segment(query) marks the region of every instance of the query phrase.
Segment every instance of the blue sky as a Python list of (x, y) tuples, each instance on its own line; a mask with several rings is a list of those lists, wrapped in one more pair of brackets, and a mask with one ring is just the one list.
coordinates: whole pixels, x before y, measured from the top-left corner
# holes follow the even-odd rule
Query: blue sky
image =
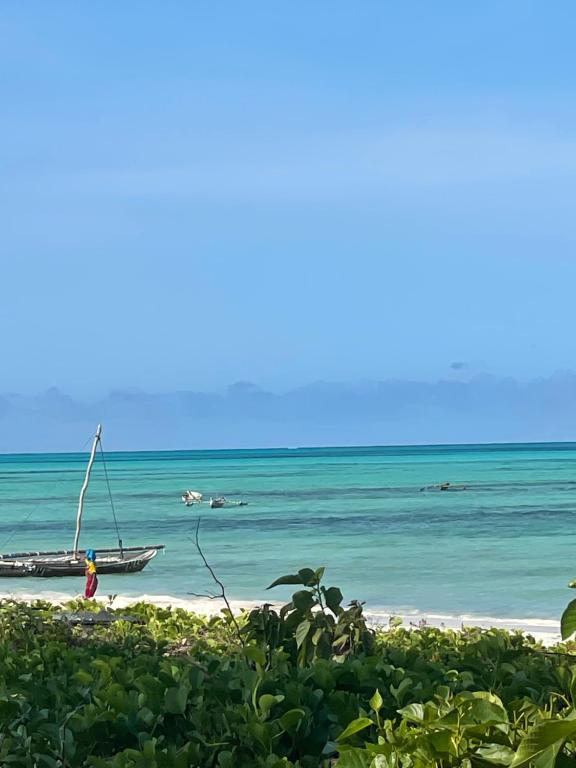
[(0, 392), (36, 393), (54, 385), (79, 397), (94, 397), (116, 388), (137, 387), (147, 391), (222, 390), (231, 382), (247, 379), (279, 392), (310, 382), (403, 379), (427, 381), (486, 373), (528, 379), (576, 367), (573, 326), (576, 273), (576, 105), (573, 42), (576, 8), (572, 2), (294, 2), (288, 3), (104, 2), (5, 3), (0, 21), (2, 76), (0, 83), (0, 229), (2, 350)]

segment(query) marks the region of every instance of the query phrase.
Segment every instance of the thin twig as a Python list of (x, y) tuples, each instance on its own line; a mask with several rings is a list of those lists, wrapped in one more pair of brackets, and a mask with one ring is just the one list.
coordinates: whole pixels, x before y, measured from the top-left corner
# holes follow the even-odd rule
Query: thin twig
[(200, 593), (189, 592), (188, 594), (195, 597), (209, 599), (211, 600), (216, 599), (221, 599), (221, 595), (217, 595)]
[(201, 548), (199, 540), (199, 533), (201, 518), (198, 518), (195, 534), (195, 544), (198, 552), (205, 566), (206, 567), (215, 583), (220, 587), (220, 594), (213, 595), (209, 599), (214, 599), (218, 598), (223, 600), (236, 630), (237, 636), (242, 646), (244, 646), (244, 639), (242, 635), (240, 627), (233, 613), (232, 608), (226, 594), (225, 587), (221, 580), (216, 575), (213, 569), (208, 562)]

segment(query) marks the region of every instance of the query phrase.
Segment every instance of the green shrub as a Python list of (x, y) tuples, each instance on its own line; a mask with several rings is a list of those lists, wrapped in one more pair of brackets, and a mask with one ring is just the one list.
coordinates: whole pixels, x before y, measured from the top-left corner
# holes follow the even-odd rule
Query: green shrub
[[(208, 620), (182, 610), (161, 609), (141, 602), (128, 610), (142, 624), (121, 620), (122, 611), (110, 611), (119, 620), (107, 627), (74, 628), (58, 618), (58, 610), (45, 602), (27, 606), (11, 601), (0, 603), (0, 765), (17, 768), (181, 768), (192, 766), (223, 768), (351, 768), (407, 768), (461, 766), (562, 766), (574, 763), (576, 725), (574, 664), (570, 645), (548, 653), (529, 636), (494, 630), (442, 631), (434, 628), (369, 630), (358, 602), (343, 608), (340, 589), (321, 585), (323, 570), (306, 569), (277, 581), (302, 586), (279, 612), (266, 605), (239, 618), (240, 635), (226, 613)], [(69, 607), (86, 610), (84, 601)]]

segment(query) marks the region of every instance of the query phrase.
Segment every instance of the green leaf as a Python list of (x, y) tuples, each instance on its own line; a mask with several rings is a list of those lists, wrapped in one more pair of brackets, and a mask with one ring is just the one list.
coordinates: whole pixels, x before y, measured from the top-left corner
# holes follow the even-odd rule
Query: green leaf
[(373, 711), (379, 712), (383, 705), (383, 700), (381, 694), (377, 688), (369, 703)]
[(232, 752), (228, 751), (221, 751), (218, 756), (218, 763), (221, 768), (234, 768), (234, 757)]
[(438, 685), (435, 690), (435, 697), (438, 699), (448, 700), (451, 695), (451, 690), (449, 686), (443, 685)]
[(522, 740), (509, 768), (520, 768), (520, 766), (526, 766), (549, 748), (554, 746), (560, 748), (566, 739), (576, 734), (576, 719), (568, 719), (564, 720), (551, 720), (545, 721), (532, 728)]
[(275, 696), (270, 694), (263, 694), (259, 700), (259, 708), (262, 714), (266, 717), (274, 705), (283, 701), (285, 696), (279, 695)]
[(312, 637), (312, 642), (314, 646), (317, 646), (324, 633), (324, 629), (321, 628), (317, 628)]
[(295, 585), (304, 583), (301, 578), (299, 574), (290, 574), (278, 578), (267, 587), (268, 590), (276, 586), (281, 585)]
[(94, 679), (92, 675), (87, 671), (83, 669), (80, 669), (75, 672), (74, 676), (74, 680), (80, 685), (91, 685)]
[(564, 611), (561, 618), (561, 635), (563, 640), (566, 640), (576, 632), (576, 599), (570, 602)]
[(318, 660), (314, 666), (312, 674), (316, 686), (317, 686), (325, 692), (332, 690), (335, 687), (336, 681), (332, 664), (325, 660)]
[[(534, 768), (560, 768), (560, 762), (558, 759), (558, 752), (562, 749), (563, 743), (561, 742), (558, 742), (545, 750), (534, 760), (533, 764)], [(574, 764), (571, 760), (571, 768), (574, 768)]]
[(479, 698), (459, 703), (457, 707), (461, 714), (462, 722), (468, 724), (471, 722), (479, 724), (495, 724), (508, 722), (508, 716), (504, 707), (493, 702)]
[(293, 594), (292, 601), (296, 609), (303, 613), (308, 611), (316, 604), (316, 600), (311, 592), (307, 590), (301, 590)]
[(315, 586), (318, 582), (316, 572), (309, 568), (305, 568), (298, 571), (298, 574), (301, 580), (300, 584), (301, 583), (306, 586)]
[(392, 685), (390, 687), (390, 691), (399, 705), (401, 705), (405, 693), (412, 687), (413, 683), (412, 679), (408, 677), (404, 677), (400, 682), (397, 688)]
[(181, 686), (168, 688), (165, 695), (165, 708), (168, 713), (173, 714), (184, 714), (186, 708), (189, 692), (188, 686), (183, 685), (179, 685)]
[(489, 744), (484, 744), (478, 748), (475, 754), (484, 761), (496, 765), (509, 766), (511, 761), (514, 756), (514, 752), (510, 747), (495, 743), (487, 743)]
[(359, 717), (352, 721), (340, 735), (338, 736), (337, 741), (341, 741), (355, 734), (364, 729), (373, 725), (373, 721), (366, 717)]
[(341, 611), (341, 605), (343, 598), (342, 592), (339, 588), (335, 587), (331, 587), (323, 591), (327, 607), (336, 615)]
[(413, 703), (397, 711), (406, 720), (417, 723), (423, 723), (425, 718), (425, 713), (424, 706), (420, 703)]
[(320, 583), (324, 575), (325, 571), (325, 567), (320, 567), (315, 571), (316, 583)]
[(280, 718), (280, 723), (283, 729), (287, 730), (291, 729), (295, 727), (304, 719), (306, 714), (304, 710), (299, 708), (294, 708), (284, 713)]
[(311, 626), (311, 622), (307, 620), (303, 620), (298, 626), (295, 633), (297, 648), (300, 648), (304, 642), (307, 636)]
[(351, 750), (347, 750), (340, 755), (337, 762), (337, 768), (367, 768), (365, 767), (374, 763), (369, 753), (362, 749), (353, 749)]
[(266, 663), (266, 655), (264, 651), (259, 647), (254, 645), (250, 645), (245, 647), (244, 652), (247, 659), (256, 663), (263, 667)]

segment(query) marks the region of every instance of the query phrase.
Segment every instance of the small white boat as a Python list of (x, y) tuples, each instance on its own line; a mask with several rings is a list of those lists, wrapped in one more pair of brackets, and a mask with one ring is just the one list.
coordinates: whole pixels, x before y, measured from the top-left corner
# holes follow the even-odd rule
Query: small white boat
[(186, 506), (190, 506), (197, 503), (201, 503), (203, 499), (202, 493), (190, 490), (186, 490), (181, 497)]

